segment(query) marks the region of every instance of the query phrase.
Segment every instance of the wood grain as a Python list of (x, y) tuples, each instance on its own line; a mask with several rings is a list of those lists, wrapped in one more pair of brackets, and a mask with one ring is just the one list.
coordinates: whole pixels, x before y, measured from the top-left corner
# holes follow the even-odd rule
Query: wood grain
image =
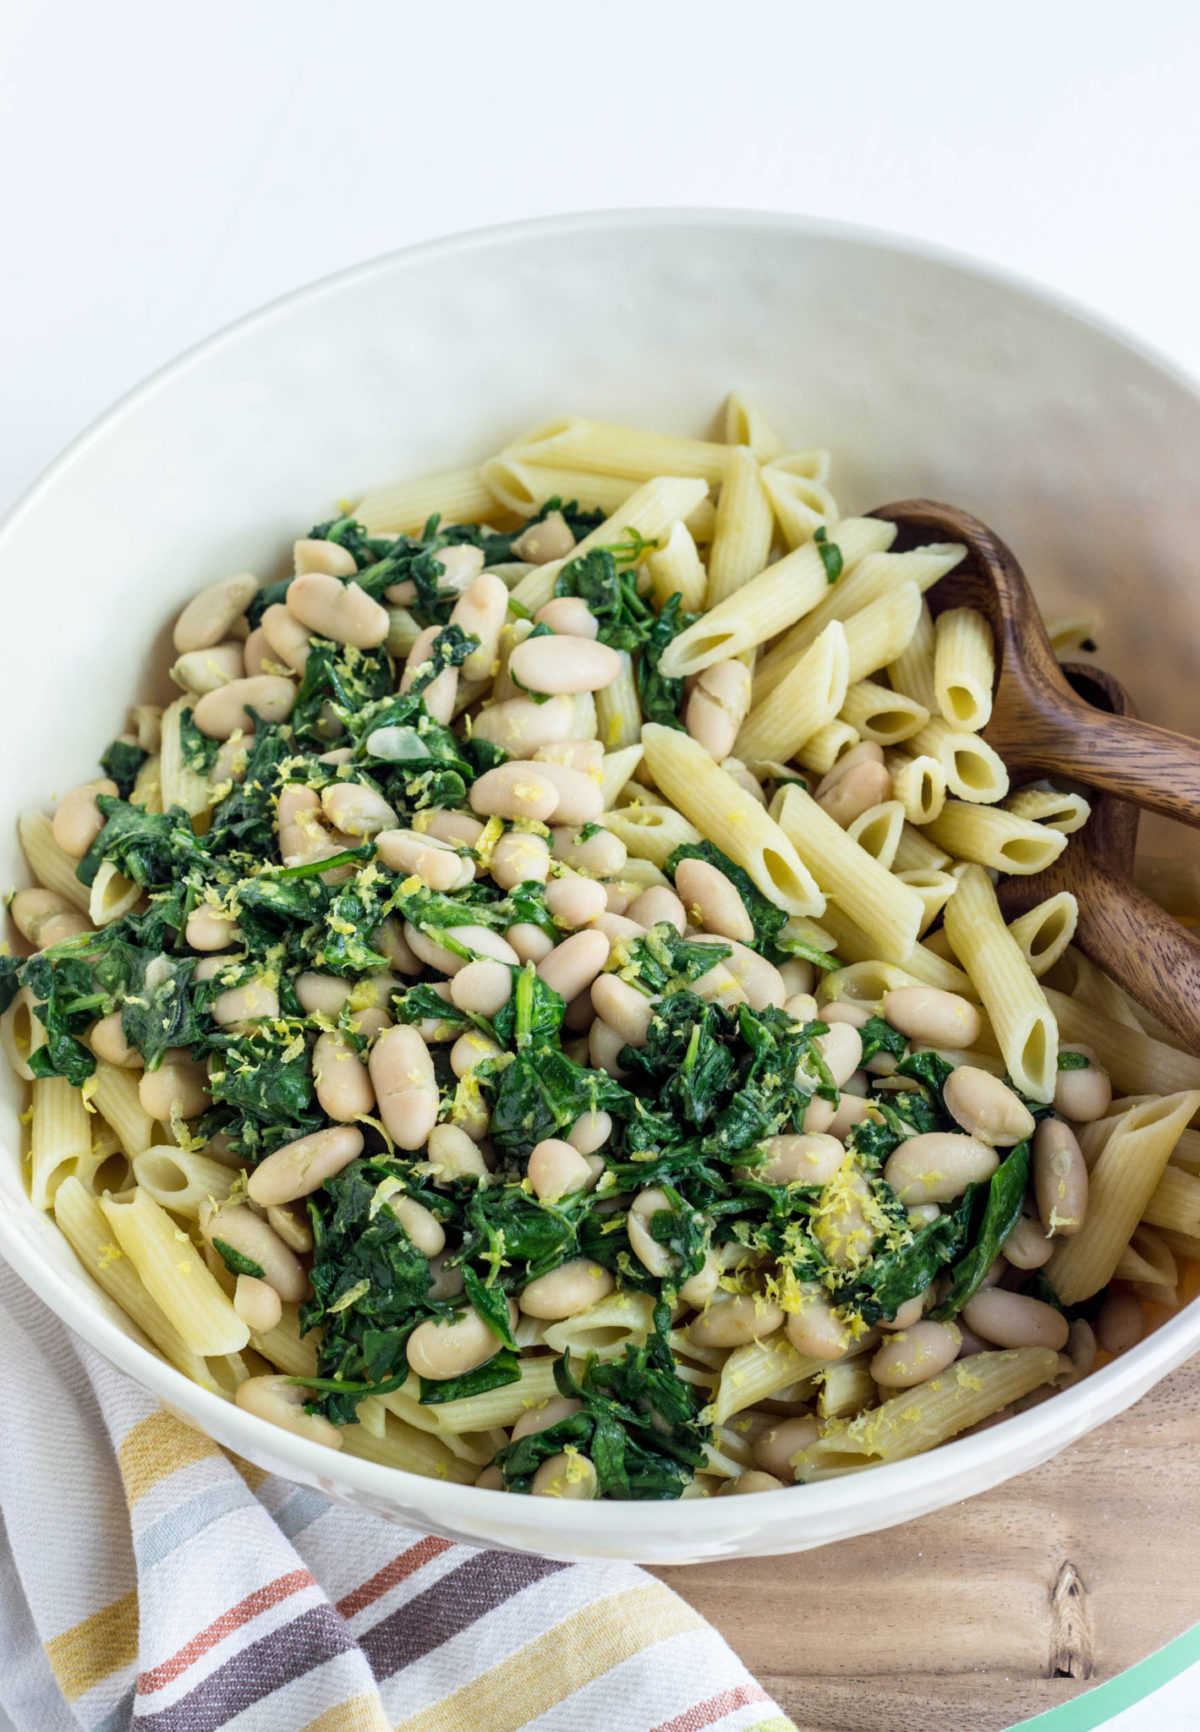
[(1170, 1376), (1138, 1404), (1040, 1468), (958, 1506), (881, 1534), (789, 1557), (741, 1560), (655, 1572), (713, 1622), (804, 1732), (994, 1732), (1058, 1705), (1135, 1664), (1200, 1620), (1200, 1576), (1195, 1567), (1195, 1536), (1200, 1518), (1200, 1359)]
[(989, 619), (995, 636), (998, 674), (993, 713), (984, 735), (1019, 779), (1051, 772), (1071, 776), (1164, 815), (1194, 825), (1200, 824), (1200, 742), (1129, 716), (1102, 718), (1072, 690), (1060, 669), (1024, 573), (1009, 548), (989, 528), (964, 510), (927, 500), (909, 500), (880, 507), (873, 515), (899, 524), (896, 550), (934, 539), (960, 541), (969, 549), (966, 560), (928, 592), (931, 611), (960, 606), (975, 607)]

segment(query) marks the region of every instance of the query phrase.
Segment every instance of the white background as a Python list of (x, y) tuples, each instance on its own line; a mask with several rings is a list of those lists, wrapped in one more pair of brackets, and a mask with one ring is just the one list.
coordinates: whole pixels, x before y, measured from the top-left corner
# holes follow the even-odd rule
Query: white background
[[(69, 439), (130, 385), (215, 328), (298, 284), (393, 248), (464, 228), (573, 209), (658, 205), (729, 205), (800, 211), (909, 233), (1007, 265), (1088, 304), (1200, 374), (1200, 235), (1195, 184), (1200, 163), (1200, 8), (1189, 0), (672, 0), (529, 1), (426, 0), (10, 0), (0, 7), (0, 406), (0, 507), (7, 505)], [(1162, 1731), (1197, 1724), (1191, 1688), (1153, 1716)]]
[(506, 0), (356, 0), (7, 0), (0, 0), (0, 319), (0, 506), (9, 503), (69, 438), (127, 388), (186, 346), (268, 298), (360, 259), (445, 232), (556, 211), (638, 205), (737, 205), (809, 212), (918, 235), (1013, 267), (1095, 307), (1200, 373), (1198, 170), (1200, 166), (1200, 9), (1190, 0), (679, 0)]

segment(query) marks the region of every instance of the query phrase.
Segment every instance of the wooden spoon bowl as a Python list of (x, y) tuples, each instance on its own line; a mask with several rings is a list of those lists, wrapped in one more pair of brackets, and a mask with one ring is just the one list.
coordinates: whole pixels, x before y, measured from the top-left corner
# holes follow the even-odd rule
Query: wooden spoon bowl
[(985, 615), (994, 633), (997, 667), (993, 712), (982, 737), (1003, 757), (1015, 781), (1062, 774), (1189, 824), (1200, 825), (1200, 742), (1141, 721), (1132, 713), (1111, 712), (1103, 717), (1067, 682), (1049, 643), (1038, 607), (1018, 562), (1004, 543), (973, 515), (954, 507), (919, 499), (882, 506), (873, 515), (898, 524), (897, 551), (919, 546), (931, 540), (962, 542), (969, 552), (962, 564), (931, 588), (927, 599), (934, 614), (950, 607), (971, 606)]

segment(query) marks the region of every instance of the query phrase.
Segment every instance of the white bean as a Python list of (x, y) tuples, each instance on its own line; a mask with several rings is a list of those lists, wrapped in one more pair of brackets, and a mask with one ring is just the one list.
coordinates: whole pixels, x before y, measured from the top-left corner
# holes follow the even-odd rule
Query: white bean
[(482, 710), (473, 725), (473, 734), (498, 746), (517, 759), (527, 759), (539, 748), (569, 738), (575, 721), (575, 708), (571, 696), (559, 695), (540, 705), (529, 697), (516, 697), (497, 702)]
[(88, 1036), (88, 1042), (97, 1057), (120, 1068), (133, 1069), (143, 1069), (144, 1062), (141, 1054), (127, 1043), (124, 1033), (121, 1011), (116, 1011), (95, 1023)]
[(616, 1286), (613, 1277), (603, 1266), (586, 1258), (577, 1258), (528, 1283), (519, 1295), (519, 1308), (524, 1315), (546, 1320), (561, 1320), (586, 1310), (610, 1294)]
[(862, 1051), (862, 1041), (858, 1030), (849, 1023), (837, 1022), (832, 1025), (826, 1034), (815, 1037), (815, 1044), (818, 1048), (835, 1085), (840, 1089), (853, 1076), (861, 1061)]
[(606, 936), (591, 927), (568, 937), (537, 964), (537, 972), (546, 985), (569, 1002), (591, 985), (607, 962), (609, 946)]
[(516, 646), (510, 658), (509, 669), (516, 681), (528, 690), (555, 695), (597, 691), (609, 685), (620, 673), (621, 664), (618, 652), (599, 642), (581, 637), (557, 637), (553, 635), (543, 637), (531, 637)]
[(486, 1177), (488, 1169), (478, 1145), (457, 1124), (437, 1124), (428, 1136), (427, 1158), (433, 1170), (435, 1183), (449, 1183), (464, 1179), (481, 1179)]
[(427, 1258), (431, 1258), (445, 1249), (446, 1239), (445, 1232), (440, 1222), (430, 1209), (413, 1197), (397, 1196), (389, 1200), (388, 1207), (400, 1224), (416, 1249)]
[(233, 916), (208, 905), (200, 905), (188, 918), (185, 929), (185, 941), (191, 949), (206, 952), (221, 951), (233, 944), (239, 936), (239, 929)]
[(598, 1476), (594, 1465), (590, 1458), (578, 1452), (560, 1452), (544, 1460), (535, 1472), (531, 1485), (532, 1495), (572, 1500), (590, 1500), (598, 1497)]
[(411, 1027), (401, 1025), (382, 1031), (371, 1051), (369, 1069), (381, 1117), (388, 1133), (402, 1149), (417, 1149), (425, 1143), (436, 1122), (439, 1104), (433, 1061), (419, 1033)]
[(284, 1375), (264, 1375), (245, 1379), (236, 1387), (234, 1401), (239, 1408), (296, 1435), (335, 1449), (341, 1449), (343, 1438), (340, 1428), (321, 1416), (307, 1413), (304, 1406), (311, 1398), (311, 1392)]
[(313, 1053), (313, 1073), (318, 1101), (327, 1116), (341, 1122), (349, 1122), (371, 1113), (375, 1103), (369, 1075), (360, 1060), (356, 1049), (344, 1035), (335, 1031), (325, 1031), (318, 1036)]
[(540, 521), (529, 525), (512, 545), (512, 553), (519, 560), (535, 565), (541, 565), (565, 558), (575, 546), (575, 538), (561, 512), (555, 510)]
[(944, 1086), (944, 1097), (947, 1110), (960, 1126), (970, 1135), (993, 1146), (1012, 1146), (1033, 1134), (1035, 1126), (1033, 1116), (1015, 1093), (998, 1078), (986, 1071), (970, 1065), (959, 1065), (951, 1073)]
[(243, 1274), (237, 1277), (233, 1302), (235, 1311), (254, 1335), (266, 1334), (279, 1325), (282, 1318), (282, 1303), (279, 1295), (268, 1282), (253, 1276)]
[(559, 1396), (554, 1396), (529, 1409), (518, 1418), (511, 1430), (511, 1441), (518, 1441), (522, 1438), (549, 1428), (581, 1411), (581, 1403), (576, 1399)]
[(480, 1064), (500, 1056), (503, 1049), (477, 1029), (470, 1029), (455, 1040), (450, 1055), (450, 1065), (455, 1076), (461, 1079), (467, 1076)]
[(202, 1235), (210, 1245), (220, 1241), (261, 1268), (263, 1277), (285, 1302), (295, 1303), (303, 1299), (309, 1291), (308, 1277), (298, 1259), (269, 1224), (245, 1204), (226, 1204), (204, 1214), (200, 1223)]
[(563, 877), (548, 885), (545, 897), (546, 907), (556, 925), (569, 930), (582, 928), (605, 912), (607, 905), (604, 887), (594, 880), (581, 877)]
[(553, 828), (552, 850), (554, 858), (578, 871), (602, 879), (612, 877), (625, 866), (628, 856), (626, 847), (612, 832), (602, 829), (583, 840), (572, 826)]
[(554, 633), (564, 636), (594, 639), (598, 636), (599, 622), (582, 597), (563, 596), (554, 598), (543, 606), (534, 616), (534, 624), (545, 624)]
[(610, 1114), (602, 1110), (589, 1110), (576, 1119), (568, 1134), (567, 1140), (579, 1153), (585, 1156), (594, 1154), (605, 1146), (612, 1134), (613, 1122)]
[(1145, 1332), (1146, 1318), (1144, 1305), (1134, 1294), (1111, 1292), (1104, 1299), (1097, 1318), (1096, 1337), (1098, 1345), (1106, 1352), (1115, 1356), (1127, 1350), (1141, 1340)]
[(900, 1032), (912, 1040), (953, 1049), (967, 1050), (974, 1046), (981, 1032), (982, 1020), (977, 1008), (959, 995), (928, 986), (913, 986), (894, 989), (884, 995), (880, 1014)]
[(802, 1356), (834, 1361), (844, 1356), (850, 1345), (849, 1331), (837, 1315), (824, 1289), (814, 1283), (803, 1283), (800, 1289), (801, 1302), (799, 1310), (788, 1315), (784, 1327), (789, 1342)]
[(513, 984), (511, 969), (503, 963), (491, 960), (481, 960), (467, 965), (452, 978), (450, 986), (450, 998), (454, 1005), (468, 1014), (492, 1017), (508, 1002), (512, 994)]
[(1007, 1263), (1013, 1267), (1024, 1270), (1039, 1268), (1049, 1261), (1054, 1249), (1053, 1243), (1043, 1232), (1038, 1224), (1026, 1216), (1020, 1216), (1002, 1245), (1002, 1254)]
[(248, 1178), (248, 1192), (253, 1201), (266, 1208), (282, 1205), (313, 1193), (362, 1153), (363, 1135), (356, 1127), (340, 1125), (334, 1128), (311, 1133), (276, 1149), (255, 1167)]
[(764, 1163), (738, 1170), (747, 1177), (779, 1185), (826, 1185), (837, 1175), (847, 1157), (847, 1150), (834, 1136), (823, 1134), (795, 1134), (787, 1133), (769, 1137), (761, 1146), (768, 1156)]
[(911, 1137), (900, 1143), (889, 1157), (884, 1170), (884, 1176), (905, 1205), (953, 1202), (964, 1193), (969, 1184), (982, 1182), (990, 1178), (1000, 1163), (995, 1149), (970, 1136), (957, 1133), (930, 1132)]
[(15, 892), (9, 905), (10, 914), (19, 932), (36, 948), (43, 949), (92, 930), (91, 922), (63, 897), (52, 891), (39, 888), (30, 888)]
[(508, 819), (525, 818), (545, 822), (554, 811), (559, 799), (559, 790), (547, 766), (518, 762), (509, 762), (488, 770), (473, 783), (468, 796), (472, 809), (485, 817), (495, 815)]
[(659, 923), (671, 924), (678, 933), (682, 934), (687, 923), (687, 914), (680, 897), (668, 887), (655, 885), (642, 892), (630, 902), (625, 910), (627, 917), (648, 929)]
[(569, 1194), (589, 1188), (593, 1181), (591, 1168), (585, 1158), (570, 1143), (557, 1138), (547, 1138), (536, 1144), (530, 1154), (527, 1171), (530, 1185), (539, 1200), (552, 1203)]
[(346, 582), (322, 572), (307, 572), (296, 576), (288, 586), (285, 604), (293, 616), (314, 635), (364, 650), (379, 647), (388, 636), (389, 618), (386, 608), (375, 601), (355, 582)]
[(211, 1102), (204, 1065), (192, 1059), (186, 1048), (168, 1048), (158, 1069), (143, 1073), (138, 1089), (140, 1104), (152, 1119), (168, 1123), (176, 1113), (184, 1119), (195, 1117), (206, 1110)]
[[(453, 717), (457, 696), (459, 675), (457, 667), (447, 666), (421, 691), (422, 702), (431, 717), (447, 725)], [(440, 633), (440, 627), (432, 626), (422, 631), (409, 653), (400, 685), (401, 692), (408, 692), (417, 677), (431, 662), (433, 646)]]
[(592, 1003), (597, 1015), (622, 1035), (626, 1043), (634, 1047), (644, 1046), (648, 1038), (650, 1025), (654, 1018), (657, 1001), (646, 996), (614, 974), (602, 974), (593, 982), (591, 990)]
[(703, 859), (685, 858), (679, 862), (675, 875), (676, 888), (685, 906), (698, 924), (711, 933), (744, 943), (752, 941), (755, 935), (753, 923), (735, 886), (720, 870)]
[(211, 647), (226, 638), (235, 621), (241, 616), (258, 591), (257, 579), (249, 574), (238, 574), (215, 581), (202, 590), (185, 606), (176, 623), (173, 636), (174, 647), (180, 654)]
[(963, 1308), (963, 1316), (969, 1328), (984, 1339), (1004, 1348), (1043, 1346), (1059, 1351), (1066, 1345), (1069, 1334), (1068, 1319), (1053, 1306), (1026, 1295), (1008, 1292), (993, 1286), (976, 1292)]
[(818, 803), (842, 828), (846, 827), (871, 807), (889, 800), (893, 794), (890, 774), (883, 765), (867, 761), (858, 763), (845, 771), (825, 793), (818, 795)]
[(585, 772), (560, 763), (539, 760), (538, 768), (555, 785), (558, 797), (552, 815), (555, 823), (582, 826), (600, 819), (604, 809), (602, 788), (598, 780)]
[(497, 664), (499, 640), (508, 612), (509, 593), (502, 579), (492, 573), (484, 572), (476, 578), (455, 603), (450, 616), (450, 623), (479, 638), (479, 644), (464, 660), (461, 670), (462, 678), (470, 682), (490, 678)]
[(870, 1366), (871, 1377), (883, 1388), (906, 1389), (925, 1382), (947, 1368), (957, 1357), (961, 1344), (961, 1333), (955, 1324), (926, 1321), (917, 1323), (893, 1335), (875, 1353)]
[(550, 866), (550, 852), (548, 843), (542, 836), (532, 833), (510, 832), (500, 838), (493, 849), (489, 869), (495, 882), (503, 889), (511, 889), (524, 882), (546, 883)]
[(651, 1229), (651, 1223), (655, 1214), (665, 1211), (670, 1212), (671, 1204), (662, 1189), (655, 1187), (640, 1191), (627, 1214), (626, 1227), (632, 1250), (649, 1273), (660, 1279), (665, 1278), (674, 1266), (675, 1260), (667, 1246), (654, 1238)]
[(199, 698), (193, 709), (193, 720), (199, 731), (211, 738), (226, 740), (237, 731), (252, 731), (254, 725), (251, 708), (268, 724), (282, 722), (290, 715), (297, 696), (297, 687), (291, 680), (275, 675), (260, 675), (232, 682)]
[(1089, 1060), (1086, 1068), (1061, 1069), (1057, 1072), (1053, 1102), (1055, 1111), (1062, 1117), (1078, 1123), (1091, 1122), (1104, 1117), (1108, 1112), (1112, 1098), (1111, 1080), (1107, 1072), (1099, 1066), (1095, 1052), (1091, 1048), (1078, 1045), (1060, 1048), (1060, 1060), (1065, 1053), (1080, 1053)]
[(277, 991), (261, 979), (253, 978), (219, 994), (211, 1004), (210, 1013), (219, 1026), (228, 1027), (249, 1021), (278, 1018), (280, 1009)]
[(728, 660), (713, 664), (700, 674), (688, 700), (685, 717), (687, 731), (718, 763), (722, 763), (733, 750), (737, 735), (750, 706), (751, 694), (751, 673), (740, 661)]
[(284, 604), (277, 603), (267, 608), (263, 614), (260, 627), (272, 659), (291, 669), (296, 675), (303, 675), (311, 652), (311, 642), (308, 630)]
[(309, 1015), (320, 1014), (336, 1018), (353, 991), (353, 982), (338, 977), (311, 972), (305, 972), (296, 977), (292, 987), (303, 1010)]
[(616, 1080), (628, 1074), (619, 1061), (619, 1055), (626, 1043), (623, 1036), (600, 1018), (596, 1018), (588, 1034), (588, 1058), (592, 1067), (603, 1071)]
[(107, 822), (97, 804), (97, 796), (104, 795), (114, 798), (120, 796), (117, 784), (106, 777), (88, 782), (70, 791), (59, 803), (52, 820), (52, 831), (55, 843), (73, 858), (80, 859), (86, 853)]
[(1047, 1234), (1067, 1238), (1078, 1232), (1087, 1214), (1089, 1183), (1088, 1170), (1078, 1142), (1070, 1127), (1059, 1119), (1047, 1118), (1039, 1124), (1034, 1141), (1034, 1185), (1040, 1219)]
[(736, 1347), (774, 1333), (785, 1320), (782, 1308), (758, 1295), (728, 1295), (718, 1292), (702, 1312), (688, 1325), (687, 1336), (698, 1347)]
[(538, 926), (530, 922), (518, 922), (506, 929), (505, 937), (520, 962), (538, 965), (554, 950), (554, 940)]
[(322, 807), (330, 823), (344, 834), (356, 839), (376, 837), (380, 832), (393, 830), (398, 821), (396, 812), (379, 794), (364, 785), (348, 781), (327, 785), (321, 795)]
[(810, 1414), (780, 1420), (761, 1433), (751, 1446), (753, 1456), (758, 1466), (785, 1484), (795, 1481), (795, 1470), (791, 1458), (810, 1447), (820, 1436), (820, 1422)]
[(443, 893), (456, 891), (472, 881), (475, 875), (474, 864), (449, 845), (411, 830), (387, 828), (375, 834), (376, 857), (392, 871), (403, 876), (414, 875), (432, 889)]
[(326, 573), (335, 577), (351, 577), (357, 572), (357, 566), (354, 557), (348, 550), (336, 542), (320, 538), (302, 538), (293, 543), (294, 573), (298, 575), (314, 572)]

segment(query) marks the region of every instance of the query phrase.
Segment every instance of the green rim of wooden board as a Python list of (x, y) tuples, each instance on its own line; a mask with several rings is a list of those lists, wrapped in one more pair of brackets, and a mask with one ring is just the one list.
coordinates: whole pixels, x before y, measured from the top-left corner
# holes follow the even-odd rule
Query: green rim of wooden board
[(1116, 1716), (1141, 1702), (1192, 1666), (1200, 1663), (1200, 1625), (1197, 1625), (1151, 1656), (1122, 1673), (1075, 1698), (1031, 1719), (1017, 1723), (1010, 1732), (1094, 1732)]

